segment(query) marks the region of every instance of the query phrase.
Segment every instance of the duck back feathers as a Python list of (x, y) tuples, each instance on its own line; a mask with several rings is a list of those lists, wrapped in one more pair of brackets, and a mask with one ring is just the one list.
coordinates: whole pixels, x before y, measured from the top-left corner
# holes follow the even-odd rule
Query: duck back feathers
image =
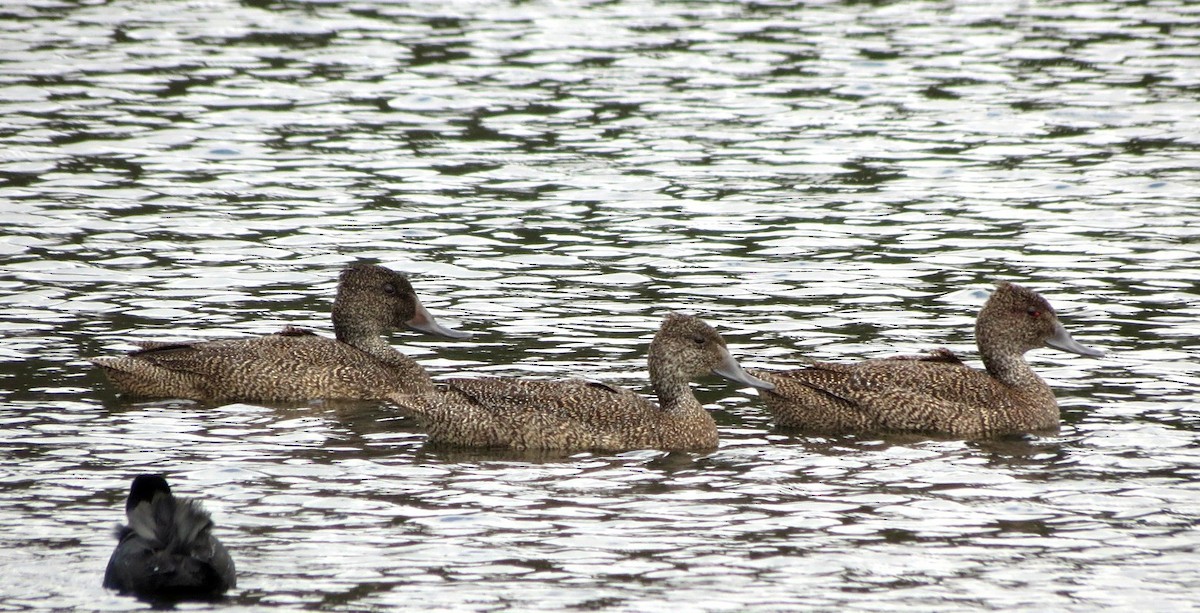
[(1037, 293), (1013, 283), (1000, 283), (976, 318), (976, 339), (986, 370), (971, 369), (949, 350), (940, 349), (923, 356), (868, 360), (855, 364), (816, 363), (804, 368), (781, 372), (755, 371), (757, 375), (776, 384), (776, 390), (763, 394), (764, 402), (779, 426), (825, 433), (866, 432), (907, 432), (971, 438), (1015, 433), (1057, 431), (1060, 413), (1052, 389), (1031, 370), (1023, 355), (1031, 349), (1047, 346), (1094, 357), (1103, 353), (1076, 343), (1062, 326), (1049, 302)]
[(630, 390), (581, 379), (561, 380), (535, 380), (488, 378), (473, 379), (457, 378), (440, 382), (441, 395), (435, 412), (418, 413), (418, 419), (425, 427), (431, 443), (470, 447), (499, 447), (529, 450), (707, 449), (717, 446), (716, 423), (705, 410), (670, 413), (648, 399)]
[(691, 391), (689, 381), (713, 371), (751, 386), (771, 387), (745, 373), (731, 356), (719, 334), (699, 318), (672, 313), (665, 319), (649, 348), (649, 369), (658, 404), (625, 388), (579, 379), (556, 381), (500, 378), (454, 378), (440, 381), (436, 393), (424, 396), (397, 393), (390, 400), (415, 416), (426, 430), (430, 444), (471, 447), (498, 447), (528, 450), (596, 450), (613, 451), (648, 448), (671, 450), (716, 448), (717, 442), (716, 424)]
[(293, 329), (288, 332), (246, 339), (226, 339), (188, 343), (160, 344), (137, 350), (124, 356), (95, 358), (93, 362), (104, 369), (108, 377), (124, 393), (139, 397), (171, 397), (213, 401), (236, 400), (271, 402), (303, 401), (317, 398), (368, 399), (380, 398), (383, 390), (426, 389), (431, 385), (428, 374), (418, 363), (389, 348), (395, 355), (368, 353), (351, 345), (311, 333), (299, 334)]
[(468, 335), (440, 326), (421, 304), (406, 276), (380, 266), (358, 263), (342, 271), (332, 312), (336, 339), (331, 339), (301, 328), (288, 327), (279, 333), (255, 338), (171, 343), (142, 342), (139, 349), (123, 356), (96, 358), (92, 360), (124, 394), (143, 397), (172, 397), (211, 401), (230, 400), (281, 402), (317, 399), (378, 399), (393, 391), (428, 392), (432, 387), (428, 375), (419, 364), (392, 348), (382, 335), (404, 327), (455, 339)]

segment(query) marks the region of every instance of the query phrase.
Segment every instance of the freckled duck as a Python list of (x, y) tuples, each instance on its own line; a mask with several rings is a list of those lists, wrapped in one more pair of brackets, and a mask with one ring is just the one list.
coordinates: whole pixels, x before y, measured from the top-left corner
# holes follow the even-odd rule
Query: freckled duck
[(174, 497), (165, 479), (157, 475), (140, 475), (134, 479), (126, 504), (127, 525), (118, 527), (116, 534), (119, 542), (108, 563), (103, 581), (103, 587), (154, 601), (173, 601), (217, 598), (236, 585), (235, 565), (224, 547), (211, 533), (213, 522), (198, 501)]
[(441, 327), (421, 304), (406, 276), (381, 266), (361, 263), (347, 267), (341, 274), (332, 313), (336, 340), (303, 329), (288, 327), (279, 333), (253, 338), (171, 343), (139, 342), (141, 349), (119, 357), (102, 357), (92, 359), (124, 394), (145, 397), (169, 397), (202, 400), (236, 400), (273, 402), (304, 401), (314, 399), (381, 399), (388, 393), (399, 391), (423, 392), (432, 389), (432, 383), (421, 365), (392, 348), (381, 335), (403, 327), (451, 338), (463, 338), (470, 334)]
[(769, 390), (773, 385), (747, 375), (728, 351), (720, 334), (696, 316), (668, 314), (650, 345), (648, 362), (651, 382), (658, 399), (657, 404), (628, 389), (578, 379), (557, 381), (498, 378), (455, 378), (438, 381), (439, 391), (431, 395), (396, 394), (389, 398), (416, 419), (428, 431), (428, 441), (435, 445), (533, 450), (580, 450), (613, 451), (640, 449), (685, 450), (714, 449), (718, 443), (716, 423), (691, 392), (689, 382), (710, 372), (748, 386)]
[(1060, 417), (1054, 394), (1047, 384), (1034, 373), (1023, 357), (1027, 351), (1045, 346), (1086, 356), (1101, 356), (1103, 352), (1081, 345), (1072, 338), (1059, 321), (1051, 305), (1040, 294), (1015, 284), (1001, 281), (980, 312), (975, 327), (976, 341), (986, 371), (966, 367), (951, 351), (942, 348), (927, 355), (867, 360), (856, 364), (816, 363), (804, 368), (782, 372), (752, 371), (755, 376), (776, 384), (775, 390), (761, 394), (777, 425), (823, 433), (872, 432), (906, 432), (973, 438), (1017, 433), (1057, 431)]

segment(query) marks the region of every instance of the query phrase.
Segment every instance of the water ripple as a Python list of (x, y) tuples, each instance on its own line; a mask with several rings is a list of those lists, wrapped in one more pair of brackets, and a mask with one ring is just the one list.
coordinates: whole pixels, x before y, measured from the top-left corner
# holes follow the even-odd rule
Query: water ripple
[[(216, 1), (194, 3), (16, 4), (2, 8), (7, 30), (0, 47), (0, 422), (5, 608), (126, 610), (137, 606), (98, 587), (130, 476), (151, 470), (168, 473), (178, 493), (203, 496), (242, 573), (229, 607), (499, 610), (1059, 609), (1185, 609), (1196, 578), (1197, 469), (1197, 248), (1197, 13), (1185, 3), (808, 3), (384, 3), (265, 5)], [(971, 320), (995, 280), (1018, 280), (1046, 293), (1078, 340), (1110, 351), (1099, 361), (1035, 350), (1030, 361), (1057, 391), (1065, 422), (1060, 436), (985, 442), (802, 436), (776, 431), (753, 395), (710, 380), (695, 387), (719, 423), (723, 446), (712, 454), (517, 454), (427, 449), (416, 425), (374, 402), (281, 407), (119, 399), (84, 359), (130, 349), (129, 341), (258, 335), (291, 323), (326, 331), (337, 269), (361, 259), (408, 271), (424, 303), (444, 322), (478, 333), (471, 341), (445, 342), (404, 334), (391, 340), (437, 374), (592, 376), (646, 391), (645, 347), (665, 310), (695, 311), (715, 323), (743, 364), (783, 368), (806, 358), (851, 360), (948, 346), (976, 363)]]

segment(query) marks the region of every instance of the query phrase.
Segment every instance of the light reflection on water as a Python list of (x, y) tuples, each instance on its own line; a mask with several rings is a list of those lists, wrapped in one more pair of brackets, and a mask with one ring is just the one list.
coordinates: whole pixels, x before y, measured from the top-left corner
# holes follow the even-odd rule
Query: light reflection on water
[[(4, 7), (7, 27), (0, 57), (0, 445), (0, 556), (6, 608), (137, 608), (98, 587), (130, 476), (148, 470), (167, 472), (179, 493), (203, 496), (242, 571), (233, 606), (498, 610), (834, 609), (1173, 609), (1188, 606), (1197, 580), (1197, 281), (1197, 13), (1184, 3), (818, 3), (796, 7), (758, 3), (355, 3), (43, 4)], [(427, 448), (414, 424), (373, 403), (274, 407), (119, 400), (83, 358), (126, 350), (128, 341), (263, 334), (290, 323), (326, 330), (337, 269), (360, 258), (411, 272), (421, 298), (440, 319), (479, 334), (456, 343), (398, 334), (392, 342), (437, 373), (600, 377), (645, 391), (645, 346), (666, 310), (692, 310), (716, 324), (743, 365), (783, 368), (804, 358), (855, 359), (946, 346), (973, 356), (972, 318), (995, 279), (1023, 281), (1048, 295), (1077, 339), (1111, 351), (1100, 361), (1037, 350), (1029, 357), (1058, 393), (1065, 427), (1058, 437), (981, 442), (805, 436), (776, 430), (753, 395), (710, 380), (696, 387), (720, 424), (723, 446), (713, 454), (508, 454)]]

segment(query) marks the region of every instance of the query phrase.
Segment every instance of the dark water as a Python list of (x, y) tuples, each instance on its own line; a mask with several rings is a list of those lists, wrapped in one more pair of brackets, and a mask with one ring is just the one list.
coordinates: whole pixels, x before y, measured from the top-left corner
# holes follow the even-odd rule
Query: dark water
[[(1186, 2), (227, 2), (44, 1), (4, 3), (0, 20), (0, 609), (126, 609), (142, 606), (99, 588), (129, 479), (140, 471), (166, 472), (180, 494), (203, 495), (242, 573), (226, 608), (501, 610), (1183, 610), (1199, 602), (1200, 328), (1200, 7)], [(744, 365), (785, 368), (805, 357), (847, 360), (947, 346), (973, 354), (971, 323), (991, 281), (1013, 279), (1046, 293), (1078, 340), (1111, 352), (1101, 360), (1036, 350), (1028, 357), (1058, 393), (1065, 423), (1060, 436), (989, 442), (803, 436), (775, 430), (753, 393), (708, 380), (696, 388), (721, 424), (722, 448), (711, 454), (624, 453), (534, 457), (424, 449), (421, 432), (380, 405), (206, 406), (176, 401), (132, 403), (117, 397), (83, 358), (127, 350), (129, 340), (256, 335), (293, 323), (325, 329), (337, 269), (360, 258), (408, 271), (427, 306), (443, 321), (478, 333), (462, 343), (398, 334), (392, 342), (438, 374), (585, 375), (645, 389), (644, 345), (667, 310), (696, 311), (718, 326)]]

